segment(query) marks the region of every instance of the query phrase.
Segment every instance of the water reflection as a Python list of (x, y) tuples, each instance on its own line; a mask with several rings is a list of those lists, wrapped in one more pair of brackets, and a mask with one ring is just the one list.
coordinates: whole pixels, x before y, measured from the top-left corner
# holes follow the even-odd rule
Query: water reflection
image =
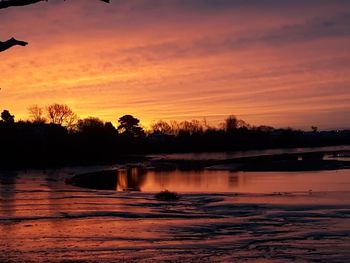
[(17, 182), (17, 174), (18, 173), (9, 171), (7, 172), (1, 172), (0, 175), (0, 191), (1, 207), (0, 205), (1, 210), (1, 214), (4, 214), (8, 216), (12, 216), (15, 212), (14, 208), (15, 206), (16, 180)]
[[(15, 216), (16, 212), (16, 191), (17, 173), (9, 171), (7, 172), (0, 172), (0, 216), (11, 217)], [(5, 241), (2, 248), (6, 253), (14, 249), (15, 247), (11, 239), (11, 238), (15, 233), (17, 229), (13, 224), (0, 224), (0, 235)]]
[(127, 169), (113, 170), (109, 170), (78, 175), (73, 177), (72, 179), (68, 179), (66, 182), (70, 184), (82, 187), (94, 189), (105, 190), (128, 191), (140, 191), (145, 183), (146, 179), (147, 171), (146, 169), (138, 168), (129, 168)]
[(96, 189), (101, 189), (121, 191), (132, 191), (155, 192), (166, 190), (181, 192), (226, 193), (263, 193), (284, 192), (307, 191), (311, 190), (316, 191), (348, 191), (350, 183), (350, 170), (344, 170), (323, 171), (311, 172), (237, 172), (204, 170), (184, 171), (177, 170), (167, 171), (159, 171), (134, 168), (116, 171), (105, 171), (79, 175), (74, 178), (73, 185)]
[(139, 168), (129, 168), (131, 169), (126, 169), (117, 171), (116, 174), (117, 178), (117, 182), (115, 188), (118, 191), (141, 191), (141, 187), (145, 184), (146, 178), (147, 170)]
[[(122, 191), (132, 189), (148, 192), (154, 192), (164, 189), (180, 192), (201, 192), (195, 195), (182, 194), (179, 202), (172, 205), (156, 203), (152, 194), (142, 193), (125, 193), (89, 190), (64, 184), (64, 179), (69, 178), (73, 175), (102, 168), (93, 168), (62, 169), (48, 172), (36, 171), (0, 174), (0, 262), (77, 262), (94, 261), (112, 262), (159, 261), (172, 260), (176, 258), (163, 247), (176, 248), (176, 253), (183, 251), (191, 251), (195, 248), (224, 249), (225, 258), (216, 261), (227, 261), (226, 251), (232, 251), (241, 257), (241, 251), (256, 252), (246, 249), (246, 243), (254, 243), (258, 235), (267, 245), (273, 240), (282, 240), (291, 248), (297, 238), (301, 243), (306, 236), (304, 247), (310, 245), (307, 251), (316, 251), (313, 245), (318, 244), (317, 250), (323, 258), (330, 251), (322, 250), (329, 247), (330, 242), (335, 242), (334, 246), (342, 253), (348, 250), (350, 170), (310, 172), (246, 172), (232, 173), (225, 171), (198, 170), (194, 171), (159, 171), (134, 168), (91, 173), (78, 176), (88, 186), (108, 187), (112, 190)], [(207, 192), (235, 192), (268, 193), (290, 191), (307, 191), (313, 189), (312, 194), (225, 195), (217, 196), (203, 194)], [(316, 193), (322, 190), (331, 191), (347, 189), (348, 193)], [(197, 252), (193, 257), (194, 261), (198, 260)], [(291, 253), (300, 249), (298, 244)], [(250, 223), (253, 215), (255, 224)], [(345, 256), (338, 262), (345, 262)], [(189, 263), (192, 259), (186, 258)]]

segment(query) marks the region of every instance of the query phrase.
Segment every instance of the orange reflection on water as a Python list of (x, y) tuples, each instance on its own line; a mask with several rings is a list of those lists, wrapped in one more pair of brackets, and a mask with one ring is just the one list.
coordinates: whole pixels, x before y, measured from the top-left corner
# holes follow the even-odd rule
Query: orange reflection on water
[(117, 181), (116, 190), (119, 191), (125, 191), (129, 190), (136, 191), (141, 191), (141, 188), (140, 188), (143, 184), (145, 179), (144, 177), (146, 173), (146, 170), (137, 168), (132, 168), (128, 169), (124, 169), (117, 171)]
[(122, 170), (117, 172), (117, 185), (115, 189), (118, 191), (133, 191), (156, 192), (164, 190), (168, 190), (180, 192), (189, 192), (227, 193), (231, 192), (244, 193), (263, 193), (288, 192), (329, 191), (348, 191), (350, 183), (350, 170), (306, 172), (240, 172), (218, 171), (205, 170), (193, 171), (181, 171), (177, 170), (171, 171), (159, 171), (131, 168), (132, 169)]
[[(98, 174), (100, 180), (105, 175), (111, 175), (113, 188), (109, 190), (97, 190), (74, 187), (63, 182), (73, 174), (81, 174), (92, 170), (86, 168), (69, 171), (59, 170), (55, 172), (36, 172), (0, 173), (0, 262), (136, 262), (163, 262), (167, 261), (186, 262), (236, 262), (246, 259), (257, 258), (256, 262), (264, 262), (267, 253), (280, 246), (277, 241), (287, 247), (285, 258), (287, 262), (293, 256), (296, 262), (302, 262), (305, 255), (315, 257), (314, 261), (333, 262), (335, 256), (341, 256), (339, 262), (347, 262), (349, 247), (349, 208), (350, 192), (340, 192), (347, 189), (350, 182), (350, 170), (285, 173), (232, 173), (225, 171), (154, 171), (135, 168)], [(189, 194), (181, 193), (179, 202), (158, 202), (152, 193), (144, 193), (166, 189), (182, 192), (197, 192), (197, 194)], [(223, 192), (258, 192), (293, 191), (309, 189), (311, 185), (316, 193), (308, 194), (228, 194), (216, 195)], [(246, 244), (256, 244), (257, 239), (265, 246), (266, 250), (253, 246), (248, 249)], [(110, 190), (124, 191), (130, 189), (140, 190), (144, 192), (114, 192)], [(322, 190), (339, 192), (327, 193), (316, 192)]]

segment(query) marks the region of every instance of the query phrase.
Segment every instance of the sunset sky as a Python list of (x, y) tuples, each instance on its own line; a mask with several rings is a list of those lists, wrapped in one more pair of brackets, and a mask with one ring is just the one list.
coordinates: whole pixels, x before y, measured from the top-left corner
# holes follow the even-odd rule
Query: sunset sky
[(0, 54), (0, 110), (7, 109), (19, 119), (28, 119), (27, 107), (34, 104), (66, 103), (81, 117), (95, 116), (114, 123), (124, 114), (131, 114), (139, 118), (145, 126), (156, 120), (178, 120), (205, 119), (212, 124), (217, 124), (230, 114), (234, 114), (252, 124), (309, 129), (312, 124), (324, 129), (350, 128), (350, 0), (283, 0), (111, 0), (110, 5), (96, 0), (51, 0), (30, 6), (11, 8), (0, 10), (0, 41), (13, 37), (30, 42), (27, 47), (14, 47)]

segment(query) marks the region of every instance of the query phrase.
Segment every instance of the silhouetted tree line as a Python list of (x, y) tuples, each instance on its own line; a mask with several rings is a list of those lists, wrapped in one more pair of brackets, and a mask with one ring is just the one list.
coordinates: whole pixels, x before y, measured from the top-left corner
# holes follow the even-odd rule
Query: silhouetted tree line
[(125, 160), (131, 154), (159, 153), (174, 152), (227, 151), (275, 148), (305, 147), (350, 144), (350, 130), (320, 132), (314, 125), (311, 132), (291, 129), (277, 129), (267, 126), (253, 126), (233, 116), (229, 116), (219, 127), (212, 127), (204, 121), (195, 120), (178, 122), (174, 121), (160, 121), (153, 123), (150, 130), (146, 131), (141, 127), (140, 120), (131, 115), (125, 115), (119, 118), (117, 128), (110, 122), (106, 122), (94, 117), (79, 119), (72, 109), (63, 104), (53, 104), (46, 107), (34, 105), (29, 108), (30, 120), (26, 121), (15, 121), (15, 117), (7, 110), (2, 111), (0, 123), (0, 166), (10, 166), (14, 167), (108, 163)]

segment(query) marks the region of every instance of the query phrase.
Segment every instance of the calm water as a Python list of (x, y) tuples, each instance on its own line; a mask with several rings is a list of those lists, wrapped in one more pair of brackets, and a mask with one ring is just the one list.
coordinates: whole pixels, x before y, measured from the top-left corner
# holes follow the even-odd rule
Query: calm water
[[(65, 180), (73, 175), (109, 169), (113, 170), (119, 168), (111, 166), (11, 172), (0, 172), (0, 262), (205, 262), (348, 262), (350, 255), (350, 170), (310, 172), (245, 172), (234, 173), (223, 171), (181, 171), (159, 172), (135, 169), (114, 171), (117, 182), (108, 190), (85, 189), (65, 184)], [(154, 193), (166, 189), (180, 192), (181, 199), (174, 203), (163, 203), (155, 200)], [(133, 189), (139, 191), (123, 191)]]
[[(265, 193), (288, 192), (332, 191), (350, 191), (350, 170), (317, 171), (299, 172), (238, 172), (207, 170), (183, 171), (179, 170), (167, 171), (157, 171), (134, 168), (129, 169), (118, 169), (115, 173), (115, 183), (111, 184), (109, 189), (120, 192), (125, 191), (158, 192), (163, 190), (167, 190), (186, 193)], [(207, 160), (221, 160), (241, 157), (289, 153), (315, 152), (318, 151), (344, 151), (344, 156), (339, 156), (331, 154), (325, 156), (324, 159), (331, 160), (350, 161), (349, 155), (345, 151), (350, 151), (350, 146), (331, 146), (333, 147), (310, 148), (280, 149), (227, 153), (223, 152), (217, 153), (199, 153), (156, 155), (151, 156), (155, 159), (170, 160), (184, 159)]]
[[(155, 173), (150, 171), (140, 177), (136, 172), (130, 174), (135, 178), (126, 179), (127, 174), (120, 175), (119, 186), (111, 191), (78, 188), (64, 184), (64, 180), (76, 174), (107, 168), (106, 167), (63, 169), (51, 171), (0, 172), (0, 262), (145, 262), (328, 262), (346, 262), (350, 256), (350, 171), (328, 171), (313, 173), (232, 173), (220, 171)], [(176, 203), (164, 203), (156, 201), (153, 192), (166, 188), (178, 191), (182, 197)], [(142, 192), (118, 192), (118, 187), (122, 188), (131, 185), (139, 187)], [(288, 193), (276, 194), (276, 192), (293, 191)], [(242, 191), (247, 194), (230, 194)], [(309, 189), (313, 190), (311, 195)]]
[(350, 191), (350, 170), (325, 171), (309, 172), (240, 172), (218, 171), (205, 170), (199, 171), (174, 171), (160, 172), (140, 170), (133, 168), (127, 171), (125, 170), (115, 172), (116, 179), (116, 184), (110, 187), (118, 191), (124, 191), (126, 190), (148, 192), (157, 192), (163, 190), (168, 190), (186, 193), (264, 193), (283, 192), (324, 191)]

